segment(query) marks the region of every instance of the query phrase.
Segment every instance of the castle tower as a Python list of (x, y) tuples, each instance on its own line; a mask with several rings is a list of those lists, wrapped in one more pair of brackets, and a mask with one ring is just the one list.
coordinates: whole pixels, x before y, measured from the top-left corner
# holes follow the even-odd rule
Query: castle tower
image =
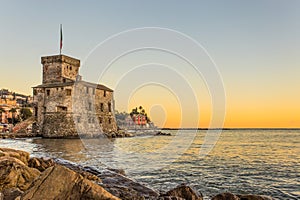
[(56, 138), (78, 137), (78, 134), (84, 134), (92, 137), (97, 136), (103, 132), (106, 133), (117, 131), (117, 126), (114, 114), (114, 107), (113, 90), (103, 85), (87, 82), (82, 80), (79, 74), (80, 60), (64, 55), (54, 55), (52, 56), (46, 56), (41, 58), (41, 62), (43, 69), (43, 81), (41, 85), (33, 87), (34, 108), (34, 112), (36, 119), (36, 123), (33, 129), (35, 132), (39, 132), (43, 137)]
[(80, 60), (68, 56), (62, 55), (55, 55), (53, 56), (46, 56), (41, 58), (41, 63), (43, 66), (43, 84), (59, 83), (63, 83), (75, 81), (77, 76), (79, 72), (80, 62)]

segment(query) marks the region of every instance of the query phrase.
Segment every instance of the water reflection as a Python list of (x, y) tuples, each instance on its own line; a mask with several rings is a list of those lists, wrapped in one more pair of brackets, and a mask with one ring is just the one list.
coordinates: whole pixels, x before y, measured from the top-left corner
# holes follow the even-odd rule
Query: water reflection
[[(153, 159), (144, 162), (140, 157), (136, 156), (135, 152), (146, 153), (152, 153), (170, 142), (173, 138), (161, 136), (155, 137), (144, 137), (124, 138), (113, 140), (94, 139), (82, 140), (71, 139), (67, 140), (57, 139), (0, 140), (0, 146), (15, 148), (31, 152), (34, 155), (42, 156), (59, 157), (75, 162), (87, 165), (95, 166), (100, 168), (106, 166), (117, 168), (123, 168), (129, 176), (158, 190), (167, 190), (181, 183), (189, 183), (197, 189), (201, 191), (207, 196), (222, 192), (229, 191), (236, 193), (252, 193), (269, 195), (279, 199), (300, 199), (299, 189), (300, 165), (300, 130), (232, 130), (228, 131), (224, 131), (212, 152), (207, 156), (203, 158), (199, 157), (199, 149), (202, 145), (204, 136), (206, 132), (202, 131), (198, 134), (188, 150), (173, 162), (172, 162), (160, 169), (153, 169), (152, 166), (164, 161), (159, 156), (156, 161), (153, 153)], [(172, 151), (165, 154), (168, 157), (173, 155)], [(138, 170), (142, 166), (142, 171)], [(185, 134), (189, 134), (188, 130)], [(173, 148), (176, 150), (177, 146)]]

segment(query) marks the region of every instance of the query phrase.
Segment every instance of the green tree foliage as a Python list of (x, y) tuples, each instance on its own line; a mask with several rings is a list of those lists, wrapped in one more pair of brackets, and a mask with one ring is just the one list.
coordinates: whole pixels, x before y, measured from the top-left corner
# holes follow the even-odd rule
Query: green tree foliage
[(21, 108), (20, 113), (21, 119), (24, 120), (25, 120), (31, 117), (32, 115), (32, 113), (30, 109), (28, 108)]
[(147, 122), (151, 122), (150, 118), (148, 117), (146, 111), (145, 113), (145, 109), (141, 106), (140, 105), (137, 109), (137, 107), (133, 109), (132, 110), (130, 114), (131, 118), (133, 115), (137, 115), (140, 114), (145, 116), (147, 121)]

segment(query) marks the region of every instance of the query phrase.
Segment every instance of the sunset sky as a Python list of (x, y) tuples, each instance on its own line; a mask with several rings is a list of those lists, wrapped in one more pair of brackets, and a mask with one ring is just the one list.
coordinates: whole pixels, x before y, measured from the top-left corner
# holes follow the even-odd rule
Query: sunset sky
[[(143, 105), (153, 121), (160, 126), (169, 127), (209, 127), (215, 103), (222, 100), (211, 97), (212, 90), (206, 80), (210, 78), (199, 74), (181, 58), (170, 53), (151, 49), (130, 53), (111, 64), (109, 68), (102, 77), (101, 72), (105, 68), (101, 64), (103, 58), (107, 59), (111, 56), (118, 56), (117, 51), (143, 38), (139, 35), (106, 47), (100, 46), (97, 50), (97, 45), (113, 35), (127, 30), (146, 27), (159, 27), (176, 31), (183, 35), (171, 41), (160, 39), (169, 42), (170, 46), (178, 44), (178, 38), (188, 36), (202, 45), (203, 51), (196, 52), (188, 45), (181, 46), (183, 54), (190, 56), (199, 54), (197, 61), (201, 69), (211, 69), (215, 67), (219, 73), (224, 88), (226, 109), (224, 127), (253, 127), (300, 128), (300, 0), (261, 0), (241, 1), (237, 0), (219, 1), (129, 1), (102, 1), (98, 0), (80, 1), (32, 1), (1, 1), (0, 12), (0, 65), (1, 69), (0, 88), (6, 88), (20, 93), (31, 94), (33, 86), (40, 84), (42, 76), (40, 56), (59, 54), (59, 25), (63, 23), (63, 54), (82, 60), (81, 74), (85, 80), (102, 83), (114, 89), (116, 109), (120, 111), (129, 111), (134, 107)], [(222, 112), (215, 109), (216, 117), (222, 118)], [(154, 37), (154, 33), (149, 32), (149, 37)]]

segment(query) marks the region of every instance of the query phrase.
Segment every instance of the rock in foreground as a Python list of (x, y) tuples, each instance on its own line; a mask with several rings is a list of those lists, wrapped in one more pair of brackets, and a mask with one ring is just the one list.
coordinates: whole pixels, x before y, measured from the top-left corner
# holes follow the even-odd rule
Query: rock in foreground
[(68, 199), (84, 199), (107, 200), (120, 200), (105, 190), (100, 186), (84, 178), (77, 173), (63, 166), (59, 165), (54, 166), (49, 168), (34, 182), (32, 187), (22, 195), (22, 199), (26, 200), (55, 199), (64, 199), (68, 196)]
[(193, 189), (189, 186), (183, 184), (169, 191), (162, 195), (161, 194), (162, 199), (174, 199), (174, 197), (180, 197), (178, 198), (189, 200), (203, 200), (203, 198), (202, 194), (199, 193)]
[(4, 157), (0, 157), (0, 191), (11, 188), (17, 188), (23, 191), (28, 189), (33, 181), (40, 175), (40, 173), (37, 169), (31, 168), (27, 166), (21, 161), (17, 159), (14, 157), (2, 156)]
[(212, 200), (273, 200), (273, 198), (267, 196), (261, 195), (237, 195), (227, 192), (225, 193), (219, 194), (213, 197)]

